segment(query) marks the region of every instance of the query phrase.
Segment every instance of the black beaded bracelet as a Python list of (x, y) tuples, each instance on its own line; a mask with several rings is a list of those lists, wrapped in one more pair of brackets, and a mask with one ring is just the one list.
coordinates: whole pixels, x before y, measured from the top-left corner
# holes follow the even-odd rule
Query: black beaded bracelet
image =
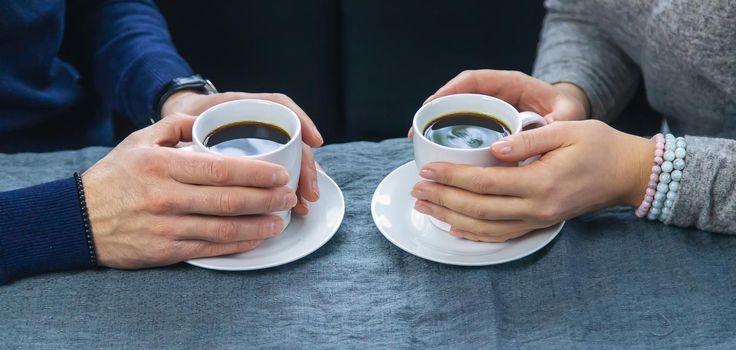
[(93, 266), (97, 266), (96, 253), (93, 238), (91, 225), (90, 223), (84, 190), (81, 176), (75, 172), (74, 177), (76, 182), (77, 190), (82, 216), (90, 260), (90, 262)]

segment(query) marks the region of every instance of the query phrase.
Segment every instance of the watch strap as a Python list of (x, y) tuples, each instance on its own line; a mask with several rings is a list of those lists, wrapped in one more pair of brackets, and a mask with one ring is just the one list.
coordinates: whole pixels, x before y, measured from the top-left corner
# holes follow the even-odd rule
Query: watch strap
[(156, 99), (157, 103), (150, 119), (152, 124), (161, 119), (161, 110), (166, 100), (175, 93), (182, 90), (193, 90), (203, 94), (214, 94), (218, 92), (214, 85), (207, 79), (198, 74), (185, 77), (181, 77), (173, 79), (162, 87)]

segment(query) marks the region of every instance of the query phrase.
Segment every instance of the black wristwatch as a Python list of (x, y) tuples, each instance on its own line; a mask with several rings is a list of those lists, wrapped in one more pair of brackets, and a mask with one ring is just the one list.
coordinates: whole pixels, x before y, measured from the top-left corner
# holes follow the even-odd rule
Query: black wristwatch
[(203, 94), (214, 94), (218, 92), (214, 85), (207, 79), (198, 74), (192, 76), (175, 78), (163, 86), (156, 99), (157, 103), (150, 119), (152, 124), (161, 119), (160, 113), (164, 103), (170, 96), (179, 91), (184, 90), (193, 90)]

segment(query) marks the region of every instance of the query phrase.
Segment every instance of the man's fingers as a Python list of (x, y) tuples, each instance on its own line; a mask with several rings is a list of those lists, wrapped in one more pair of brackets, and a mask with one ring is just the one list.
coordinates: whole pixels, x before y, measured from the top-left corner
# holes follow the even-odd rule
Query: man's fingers
[(303, 141), (307, 144), (313, 147), (320, 147), (324, 142), (323, 138), (316, 126), (309, 116), (304, 112), (302, 108), (286, 95), (276, 93), (278, 94), (269, 94), (273, 101), (284, 105), (296, 113), (301, 121), (302, 127)]
[(309, 204), (307, 200), (302, 197), (298, 197), (299, 199), (297, 205), (292, 209), (294, 214), (301, 216), (306, 216), (309, 212)]
[(303, 140), (312, 147), (319, 147), (324, 143), (323, 139), (316, 126), (303, 109), (288, 96), (280, 93), (256, 93), (234, 92), (223, 92), (212, 96), (212, 100), (210, 106), (230, 101), (244, 99), (258, 99), (267, 100), (281, 104), (292, 110), (299, 118), (302, 126)]
[(168, 147), (172, 147), (181, 141), (191, 141), (192, 137), (192, 127), (197, 117), (180, 114), (173, 114), (157, 122), (153, 125), (141, 130), (135, 132), (133, 137), (149, 144), (153, 144)]
[(151, 189), (145, 201), (147, 210), (155, 214), (196, 214), (220, 216), (233, 216), (261, 214), (292, 209), (297, 203), (297, 198), (294, 192), (286, 187), (280, 187), (268, 189), (258, 188), (201, 186), (193, 185), (180, 185), (172, 189)]
[(189, 152), (175, 149), (164, 150), (168, 159), (168, 174), (175, 180), (182, 183), (198, 185), (224, 186), (261, 187), (277, 187), (286, 185), (289, 179), (289, 175), (285, 168), (273, 163), (240, 157), (216, 155), (205, 153)]
[(435, 182), (427, 181), (421, 181), (414, 186), (411, 195), (420, 200), (425, 200), (467, 216), (470, 217), (483, 220), (514, 220), (525, 219), (529, 210), (527, 203), (524, 199), (516, 197), (478, 194), (454, 187), (443, 185)]
[(314, 202), (318, 200), (320, 195), (317, 179), (317, 172), (316, 165), (311, 148), (304, 143), (302, 148), (301, 169), (297, 193), (303, 198), (311, 202)]
[(220, 243), (226, 243), (242, 241), (263, 240), (274, 237), (283, 231), (284, 227), (283, 221), (280, 217), (273, 215), (261, 215), (230, 217), (218, 217), (208, 216), (189, 215), (172, 218), (177, 222), (171, 223), (170, 227), (176, 227), (178, 231), (174, 233), (177, 238), (181, 240), (199, 240)]
[(228, 243), (215, 243), (206, 241), (189, 240), (180, 242), (181, 258), (178, 260), (187, 260), (197, 258), (219, 256), (246, 252), (255, 249), (264, 242), (262, 241), (243, 241)]
[(425, 165), (420, 171), (420, 176), (426, 179), (480, 194), (486, 194), (516, 196), (524, 196), (527, 192), (527, 185), (535, 181), (535, 174), (530, 173), (518, 167), (482, 167), (467, 165), (454, 164), (443, 162), (438, 162)]

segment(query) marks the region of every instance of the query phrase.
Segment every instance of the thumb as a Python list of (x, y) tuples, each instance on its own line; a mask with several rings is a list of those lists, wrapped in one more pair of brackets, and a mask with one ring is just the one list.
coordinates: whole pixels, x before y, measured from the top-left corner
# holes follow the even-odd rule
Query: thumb
[(555, 126), (562, 123), (556, 123), (526, 131), (506, 137), (496, 142), (491, 145), (491, 151), (494, 156), (500, 160), (508, 162), (517, 162), (525, 160), (533, 156), (543, 154), (561, 147), (565, 144), (567, 138), (562, 128)]
[(183, 114), (174, 114), (168, 116), (149, 127), (143, 130), (145, 140), (150, 143), (162, 146), (174, 147), (179, 141), (191, 141), (192, 137), (192, 127), (197, 117)]

